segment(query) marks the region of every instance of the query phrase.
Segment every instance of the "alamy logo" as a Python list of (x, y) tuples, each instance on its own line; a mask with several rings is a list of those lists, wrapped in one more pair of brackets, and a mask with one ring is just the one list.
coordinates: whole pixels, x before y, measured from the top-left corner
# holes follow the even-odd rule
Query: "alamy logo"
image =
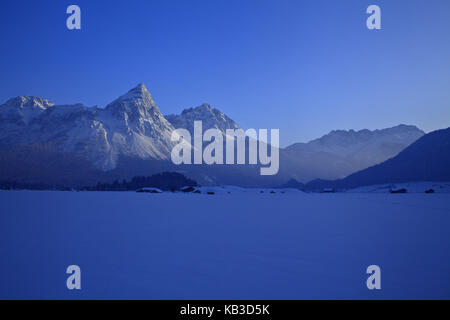
[[(171, 155), (172, 162), (177, 165), (184, 164), (192, 164), (192, 149), (193, 151), (193, 164), (200, 165), (204, 163), (208, 165), (217, 164), (221, 165), (224, 164), (230, 165), (239, 164), (250, 164), (254, 165), (259, 164), (266, 167), (260, 167), (260, 175), (274, 175), (278, 173), (279, 167), (279, 129), (270, 129), (270, 143), (268, 143), (268, 129), (259, 129), (258, 132), (254, 129), (249, 129), (245, 131), (241, 129), (227, 129), (225, 133), (218, 129), (208, 129), (203, 134), (202, 121), (194, 121), (194, 140), (192, 145), (191, 133), (185, 129), (177, 129), (172, 132), (171, 140), (177, 143), (172, 150)], [(210, 143), (203, 148), (203, 142), (210, 142)], [(226, 154), (224, 158), (224, 138), (225, 140), (225, 150)], [(270, 156), (268, 151), (270, 147)]]
[(381, 270), (379, 266), (377, 265), (372, 265), (366, 268), (368, 269), (366, 270), (367, 274), (370, 274), (366, 282), (367, 288), (370, 290), (375, 290), (373, 289), (380, 290), (381, 288)]
[(375, 5), (371, 5), (366, 9), (367, 14), (371, 15), (367, 18), (366, 25), (369, 30), (380, 30), (381, 28), (381, 10), (379, 6)]
[(66, 279), (66, 285), (69, 290), (81, 290), (81, 270), (79, 266), (75, 265), (71, 265), (67, 267), (66, 272), (66, 273), (71, 275)]
[(75, 30), (73, 29), (80, 30), (81, 28), (81, 10), (79, 6), (75, 5), (71, 5), (67, 7), (66, 13), (71, 15), (67, 18), (66, 23), (66, 25), (69, 30)]

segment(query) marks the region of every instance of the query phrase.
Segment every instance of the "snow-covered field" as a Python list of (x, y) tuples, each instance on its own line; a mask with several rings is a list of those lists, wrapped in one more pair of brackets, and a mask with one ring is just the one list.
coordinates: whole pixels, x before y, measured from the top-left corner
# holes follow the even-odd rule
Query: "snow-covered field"
[[(193, 299), (367, 299), (393, 298), (405, 299), (450, 298), (450, 194), (441, 193), (431, 194), (344, 193), (328, 194), (239, 192), (214, 194), (152, 194), (128, 192), (68, 192), (0, 191), (0, 298), (42, 298), (77, 299), (82, 298)], [(81, 291), (66, 290), (66, 267), (73, 264), (81, 266)], [(381, 291), (369, 291), (366, 286), (366, 268), (373, 263), (381, 267)]]
[(432, 190), (436, 193), (450, 193), (450, 182), (408, 182), (410, 183), (405, 183), (385, 184), (366, 186), (348, 190), (347, 192), (352, 193), (388, 193), (391, 189), (393, 190), (406, 189), (408, 193), (423, 193), (428, 190)]

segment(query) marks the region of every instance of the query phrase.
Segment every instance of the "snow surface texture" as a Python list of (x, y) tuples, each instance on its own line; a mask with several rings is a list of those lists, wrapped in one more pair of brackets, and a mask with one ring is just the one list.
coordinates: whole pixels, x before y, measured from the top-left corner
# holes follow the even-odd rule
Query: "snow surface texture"
[[(1, 191), (0, 196), (0, 298), (119, 299), (409, 299), (450, 299), (450, 196), (446, 194), (311, 194), (299, 192), (268, 194), (238, 192), (217, 195), (172, 193), (153, 194), (129, 192), (75, 192)], [(66, 290), (66, 267), (73, 264), (81, 266), (81, 291)], [(369, 291), (366, 286), (366, 268), (374, 263), (381, 267), (381, 291)]]
[(281, 194), (290, 193), (303, 193), (300, 190), (292, 188), (244, 188), (236, 186), (212, 186), (210, 187), (194, 187), (195, 191), (192, 193), (211, 194), (234, 194), (232, 195), (239, 194), (248, 194), (248, 193), (252, 194), (261, 193), (259, 194), (268, 193), (273, 194), (277, 193)]
[(408, 193), (423, 193), (427, 191), (432, 190), (436, 193), (450, 193), (450, 182), (412, 182), (408, 183), (382, 184), (379, 185), (365, 186), (352, 189), (345, 191), (351, 193), (387, 193), (393, 190), (406, 189)]

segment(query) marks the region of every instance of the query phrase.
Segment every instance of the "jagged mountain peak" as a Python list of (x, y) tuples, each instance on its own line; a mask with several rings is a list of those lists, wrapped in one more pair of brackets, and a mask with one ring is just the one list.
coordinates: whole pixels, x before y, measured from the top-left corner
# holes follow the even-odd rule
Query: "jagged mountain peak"
[(411, 131), (420, 132), (424, 133), (424, 132), (414, 125), (399, 124), (393, 127), (382, 129), (378, 129), (372, 130), (366, 129), (356, 130), (352, 129), (348, 130), (333, 130), (321, 138), (334, 135), (357, 135), (372, 134), (390, 132), (404, 132)]
[(131, 96), (135, 96), (140, 97), (147, 95), (151, 95), (144, 83), (140, 83), (135, 87), (128, 91), (129, 92), (125, 95)]
[(409, 125), (402, 124), (389, 128), (372, 130), (366, 129), (359, 130), (357, 131), (353, 129), (347, 130), (334, 130), (325, 135), (320, 138), (310, 141), (309, 144), (318, 144), (325, 145), (329, 143), (332, 144), (353, 144), (375, 138), (380, 138), (387, 135), (388, 136), (396, 134), (405, 135), (413, 135), (416, 139), (425, 134), (424, 132), (414, 125)]
[(137, 105), (141, 105), (149, 107), (156, 106), (156, 104), (152, 96), (145, 85), (141, 83), (127, 92), (127, 93), (121, 96), (113, 102), (124, 102), (133, 103)]
[(14, 145), (40, 143), (51, 143), (60, 151), (80, 154), (100, 169), (107, 170), (115, 168), (120, 157), (133, 157), (143, 159), (168, 159), (172, 148), (171, 134), (173, 127), (164, 117), (144, 84), (140, 84), (109, 104), (106, 108), (89, 108), (80, 104), (63, 106), (59, 105), (54, 106), (48, 100), (35, 97), (19, 97), (9, 100), (6, 107), (0, 107), (0, 145)]
[(212, 110), (212, 109), (209, 103), (204, 103), (197, 108), (199, 108), (207, 110)]
[(192, 133), (193, 133), (194, 121), (202, 121), (203, 130), (214, 128), (218, 129), (224, 133), (226, 132), (226, 129), (235, 129), (239, 128), (236, 122), (219, 110), (211, 107), (207, 102), (201, 105), (193, 108), (184, 109), (180, 115), (175, 114), (167, 115), (166, 117), (169, 122), (176, 128), (181, 128), (186, 129)]
[(160, 111), (152, 96), (145, 85), (141, 83), (108, 105), (105, 109), (111, 111), (114, 116), (121, 119), (125, 118), (132, 121), (146, 119), (150, 119), (155, 117), (160, 118), (164, 118)]
[(19, 96), (9, 100), (4, 104), (0, 106), (0, 120), (5, 121), (7, 127), (9, 124), (14, 125), (26, 125), (39, 116), (45, 113), (49, 108), (53, 109), (55, 104), (47, 99), (33, 96)]
[(390, 128), (379, 130), (374, 130), (377, 131), (382, 131), (387, 132), (391, 131), (392, 132), (420, 132), (424, 134), (426, 133), (415, 125), (400, 124), (398, 125)]
[(213, 110), (210, 105), (211, 104), (206, 103), (203, 103), (202, 105), (195, 107), (184, 109), (181, 114), (184, 115), (186, 115), (192, 113), (199, 113), (212, 112)]
[(55, 105), (54, 103), (47, 99), (34, 96), (19, 96), (8, 100), (4, 105), (5, 106), (10, 106), (19, 108), (23, 109), (24, 108), (38, 108), (44, 110)]

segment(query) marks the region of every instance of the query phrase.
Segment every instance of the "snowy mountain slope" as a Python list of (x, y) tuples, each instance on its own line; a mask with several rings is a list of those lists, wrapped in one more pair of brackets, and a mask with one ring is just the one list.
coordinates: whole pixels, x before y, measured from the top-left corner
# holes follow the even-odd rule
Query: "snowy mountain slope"
[[(108, 151), (112, 159), (117, 160), (119, 155), (134, 156), (143, 159), (156, 159), (161, 160), (170, 158), (170, 154), (173, 144), (171, 141), (171, 134), (174, 128), (165, 118), (154, 101), (151, 95), (143, 84), (141, 84), (110, 104), (100, 113), (99, 118), (100, 122), (104, 124), (107, 133), (106, 138), (109, 146)], [(115, 162), (112, 167), (115, 167)]]
[(9, 121), (9, 123), (22, 124), (27, 124), (36, 117), (43, 113), (46, 110), (54, 106), (54, 103), (46, 99), (30, 96), (31, 97), (19, 96), (20, 97), (13, 98), (7, 101), (2, 107), (2, 111), (0, 114), (0, 121)]
[(311, 177), (325, 179), (335, 179), (342, 178), (352, 173), (382, 162), (397, 155), (400, 152), (425, 134), (423, 131), (414, 126), (400, 125), (395, 127), (379, 130), (371, 131), (366, 129), (358, 131), (351, 130), (347, 131), (343, 130), (335, 130), (320, 138), (307, 143), (298, 143), (287, 147), (285, 150), (290, 158), (298, 159), (298, 166), (302, 168), (308, 169)]
[(307, 143), (301, 143), (293, 144), (285, 149), (292, 152), (298, 151), (319, 152), (319, 151), (332, 153), (343, 156), (351, 155), (368, 150), (378, 148), (389, 153), (389, 146), (398, 145), (410, 144), (425, 134), (424, 132), (415, 126), (407, 125), (399, 125), (395, 127), (371, 131), (367, 129), (358, 131), (352, 130), (335, 130), (324, 136), (318, 139), (313, 140)]
[(167, 120), (176, 128), (180, 128), (187, 129), (192, 135), (194, 130), (194, 121), (202, 121), (203, 131), (213, 128), (219, 129), (224, 135), (227, 129), (238, 129), (239, 127), (236, 122), (223, 113), (219, 110), (215, 108), (211, 108), (210, 104), (203, 104), (195, 108), (184, 109), (180, 115), (172, 114), (166, 116)]
[(331, 187), (342, 190), (355, 188), (363, 186), (367, 186), (383, 184), (430, 181), (450, 181), (450, 128), (430, 132), (419, 139), (406, 148), (396, 156), (386, 161), (350, 175), (344, 179), (332, 181), (320, 180), (312, 181), (305, 186), (309, 190), (319, 190), (325, 187)]
[(27, 134), (24, 131), (28, 124), (41, 115), (48, 109), (52, 108), (54, 104), (48, 100), (37, 97), (32, 97), (18, 96), (20, 97), (13, 98), (9, 100), (4, 104), (0, 106), (0, 144), (4, 144), (15, 143), (17, 139), (19, 140), (23, 140)]
[(112, 102), (103, 109), (95, 107), (91, 108), (80, 104), (72, 105), (56, 105), (48, 100), (36, 97), (18, 97), (10, 100), (0, 107), (0, 145), (12, 146), (17, 145), (30, 145), (36, 143), (47, 143), (57, 147), (60, 151), (81, 154), (98, 168), (104, 170), (110, 170), (116, 167), (121, 157), (157, 160), (170, 160), (170, 154), (174, 144), (170, 138), (175, 126), (193, 131), (194, 120), (202, 120), (204, 129), (217, 128), (223, 132), (227, 129), (238, 128), (237, 124), (223, 113), (205, 104), (199, 107), (184, 110), (182, 114), (168, 116), (169, 122), (163, 115), (144, 84), (139, 85)]
[(173, 144), (170, 139), (173, 126), (165, 119), (145, 86), (141, 84), (110, 104), (104, 109), (87, 107), (80, 104), (76, 105), (56, 106), (47, 100), (34, 97), (20, 97), (10, 100), (4, 105), (0, 106), (0, 143), (6, 145), (32, 144), (37, 142), (54, 144), (62, 151), (80, 153), (99, 168), (105, 170), (114, 168), (117, 164), (118, 157), (122, 155), (147, 159), (168, 159)]

